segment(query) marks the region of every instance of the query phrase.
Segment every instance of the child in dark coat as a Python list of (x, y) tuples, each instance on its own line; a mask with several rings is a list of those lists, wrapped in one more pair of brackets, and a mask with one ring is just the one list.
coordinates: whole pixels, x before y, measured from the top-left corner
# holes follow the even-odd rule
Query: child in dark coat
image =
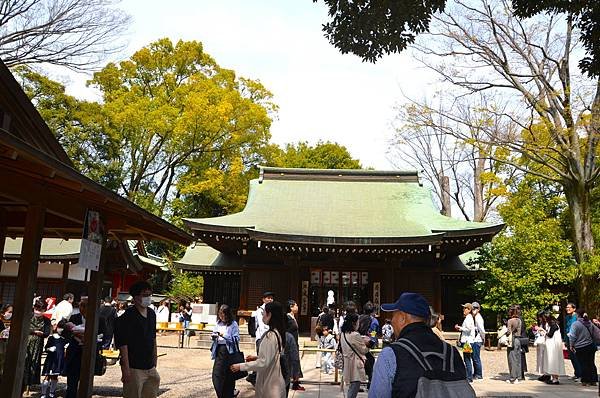
[(56, 326), (56, 328), (53, 334), (49, 336), (45, 348), (47, 354), (42, 371), (42, 374), (45, 378), (42, 384), (41, 392), (42, 394), (41, 398), (54, 398), (58, 381), (58, 376), (64, 371), (65, 359), (65, 347), (69, 341), (62, 335), (66, 322), (65, 320), (61, 320)]

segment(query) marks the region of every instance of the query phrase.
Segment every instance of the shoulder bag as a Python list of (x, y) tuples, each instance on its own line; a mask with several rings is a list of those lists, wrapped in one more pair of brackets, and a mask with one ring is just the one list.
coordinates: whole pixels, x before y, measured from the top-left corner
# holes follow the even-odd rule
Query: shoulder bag
[[(344, 367), (344, 362), (343, 353), (341, 347), (341, 340), (339, 345), (338, 343), (338, 345), (335, 354), (334, 363), (334, 367), (339, 370), (343, 371)], [(321, 354), (318, 351), (317, 355)]]
[[(233, 353), (229, 354), (227, 361), (227, 366), (228, 370), (231, 365), (241, 363), (245, 363), (245, 358), (244, 353), (240, 351), (238, 340), (234, 338), (236, 351)], [(247, 377), (249, 373), (246, 371), (240, 371), (232, 374), (233, 379), (236, 380)]]

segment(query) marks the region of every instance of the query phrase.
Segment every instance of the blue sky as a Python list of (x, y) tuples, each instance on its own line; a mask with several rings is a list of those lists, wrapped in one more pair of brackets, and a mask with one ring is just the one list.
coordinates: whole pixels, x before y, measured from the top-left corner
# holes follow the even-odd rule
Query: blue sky
[[(150, 0), (124, 0), (120, 7), (134, 18), (127, 35), (128, 47), (120, 56), (122, 60), (143, 46), (161, 37), (168, 37), (175, 41), (180, 39), (202, 41), (205, 49), (221, 66), (235, 70), (241, 76), (260, 80), (274, 95), (274, 100), (280, 107), (277, 119), (272, 126), (272, 140), (279, 144), (304, 140), (314, 143), (320, 140), (330, 140), (345, 145), (364, 165), (381, 169), (390, 169), (391, 165), (386, 157), (389, 140), (394, 136), (391, 124), (395, 115), (394, 106), (402, 101), (402, 93), (420, 100), (435, 77), (420, 69), (408, 53), (386, 57), (375, 65), (364, 63), (355, 55), (341, 55), (322, 35), (321, 26), (327, 19), (327, 11), (322, 2), (315, 4), (310, 0), (177, 0), (170, 2)], [(93, 99), (93, 92), (85, 87), (86, 75), (69, 75), (68, 90), (75, 95)]]

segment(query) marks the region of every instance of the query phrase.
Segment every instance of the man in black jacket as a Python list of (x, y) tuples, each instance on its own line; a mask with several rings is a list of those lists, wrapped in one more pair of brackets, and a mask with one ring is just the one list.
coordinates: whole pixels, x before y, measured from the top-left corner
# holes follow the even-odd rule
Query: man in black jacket
[[(405, 338), (416, 346), (420, 352), (427, 352), (442, 353), (452, 349), (454, 377), (458, 379), (466, 379), (466, 369), (461, 357), (457, 350), (437, 337), (426, 322), (430, 314), (429, 305), (422, 295), (408, 292), (402, 294), (395, 303), (381, 305), (383, 311), (393, 312), (392, 323), (396, 339)], [(369, 398), (414, 398), (417, 391), (417, 385), (419, 378), (423, 376), (425, 372), (412, 355), (406, 350), (394, 345), (383, 348), (375, 364), (371, 386), (369, 393)], [(442, 359), (435, 356), (428, 356), (427, 359), (434, 370), (442, 370)]]
[(103, 334), (102, 343), (102, 349), (109, 349), (113, 338), (114, 332), (114, 327), (117, 316), (116, 309), (112, 305), (112, 301), (111, 297), (105, 297), (104, 302), (99, 311), (99, 333)]

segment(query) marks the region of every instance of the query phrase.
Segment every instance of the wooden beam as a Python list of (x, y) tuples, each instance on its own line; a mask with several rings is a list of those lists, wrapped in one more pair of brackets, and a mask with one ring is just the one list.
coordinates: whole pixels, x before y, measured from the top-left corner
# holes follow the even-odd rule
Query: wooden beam
[(45, 220), (45, 208), (39, 205), (30, 205), (27, 217), (25, 234), (22, 246), (21, 259), (19, 267), (15, 297), (13, 307), (13, 315), (10, 334), (5, 359), (5, 367), (0, 388), (0, 396), (6, 398), (22, 398), (22, 383), (24, 371), (26, 342), (29, 333), (33, 295), (36, 281), (42, 236)]
[(100, 262), (98, 271), (91, 271), (91, 276), (88, 291), (88, 301), (85, 316), (86, 320), (83, 349), (81, 367), (80, 379), (77, 398), (86, 398), (91, 397), (93, 389), (95, 362), (97, 347), (97, 338), (99, 322), (98, 309), (100, 306), (100, 297), (104, 279), (106, 256), (106, 241), (104, 241), (102, 247)]

